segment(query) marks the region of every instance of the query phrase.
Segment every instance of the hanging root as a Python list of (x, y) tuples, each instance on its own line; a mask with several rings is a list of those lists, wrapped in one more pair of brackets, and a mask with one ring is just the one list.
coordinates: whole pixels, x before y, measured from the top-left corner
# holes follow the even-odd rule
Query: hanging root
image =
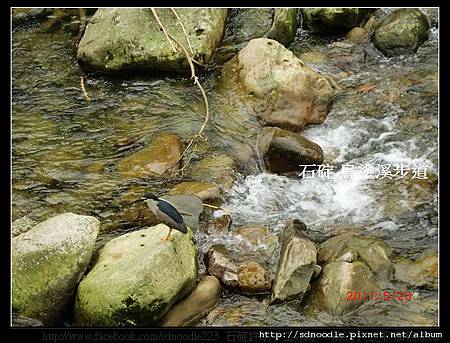
[[(197, 61), (193, 59), (193, 57), (182, 44), (169, 33), (165, 28), (161, 22), (154, 8), (151, 8), (152, 12), (161, 29), (174, 50), (175, 50), (174, 42), (178, 51), (179, 51), (186, 57), (191, 73), (191, 79), (193, 79), (195, 84), (199, 89), (202, 95), (204, 101), (205, 107), (205, 118), (203, 123), (200, 129), (190, 140), (188, 144), (178, 159), (177, 163), (182, 160), (182, 159), (189, 151), (192, 147), (192, 150), (190, 156), (184, 166), (178, 170), (181, 174), (188, 165), (192, 158), (197, 144), (199, 139), (206, 139), (206, 137), (202, 134), (209, 120), (209, 106), (207, 97), (205, 92), (195, 72), (194, 63), (203, 66), (202, 64)], [(191, 53), (193, 54), (192, 48), (188, 38), (188, 36), (182, 22), (177, 14), (173, 8), (172, 11), (176, 17), (182, 28), (189, 46)]]

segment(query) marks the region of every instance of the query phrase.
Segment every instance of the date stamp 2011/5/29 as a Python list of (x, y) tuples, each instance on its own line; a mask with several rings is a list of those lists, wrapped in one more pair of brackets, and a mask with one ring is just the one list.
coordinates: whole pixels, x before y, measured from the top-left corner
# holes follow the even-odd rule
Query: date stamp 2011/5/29
[(389, 291), (385, 290), (383, 291), (378, 291), (363, 292), (355, 291), (350, 291), (346, 292), (346, 301), (367, 301), (371, 302), (380, 301), (386, 302), (389, 301), (408, 302), (413, 299), (413, 293), (409, 291)]

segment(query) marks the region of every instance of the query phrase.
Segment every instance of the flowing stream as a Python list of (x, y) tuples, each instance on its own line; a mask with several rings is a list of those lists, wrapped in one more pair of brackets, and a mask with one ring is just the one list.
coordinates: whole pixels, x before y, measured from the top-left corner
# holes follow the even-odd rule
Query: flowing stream
[[(398, 254), (413, 258), (429, 248), (438, 250), (438, 30), (433, 27), (430, 38), (413, 56), (388, 58), (376, 55), (364, 60), (341, 62), (332, 58), (333, 48), (344, 49), (326, 41), (314, 41), (301, 29), (290, 49), (298, 56), (317, 57), (305, 62), (318, 71), (336, 76), (341, 90), (326, 121), (320, 125), (307, 127), (302, 134), (323, 148), (326, 164), (333, 168), (330, 177), (289, 177), (262, 172), (249, 175), (238, 175), (222, 206), (233, 213), (233, 228), (250, 223), (265, 224), (271, 233), (280, 233), (287, 219), (296, 217), (305, 223), (311, 236), (320, 243), (338, 228), (354, 227), (384, 239)], [(72, 32), (60, 29), (46, 33), (39, 24), (13, 29), (12, 41), (12, 221), (26, 215), (38, 222), (65, 211), (95, 216), (101, 220), (102, 227), (97, 246), (131, 229), (121, 196), (131, 193), (138, 194), (149, 188), (164, 191), (180, 180), (125, 181), (116, 170), (117, 160), (149, 143), (160, 131), (174, 132), (185, 140), (194, 135), (203, 122), (202, 98), (190, 81), (184, 77), (141, 74), (121, 76), (88, 75), (86, 86), (92, 101), (86, 102), (80, 89), (81, 70), (77, 64)], [(249, 297), (225, 291), (219, 304), (199, 325), (390, 325), (437, 325), (437, 292), (413, 289), (418, 300), (407, 303), (380, 303), (363, 306), (351, 315), (336, 317), (321, 313), (309, 314), (299, 312), (286, 305), (268, 306), (266, 297)], [(363, 168), (391, 165), (391, 169), (401, 164), (410, 169), (402, 178), (366, 178), (361, 173)], [(242, 133), (210, 125), (206, 131), (215, 152), (224, 152), (223, 135), (239, 140)], [(216, 72), (203, 77), (211, 104), (214, 124), (214, 110), (226, 111), (219, 93), (214, 90)], [(205, 253), (211, 244), (218, 243), (235, 246), (236, 235), (211, 236), (197, 233), (201, 253)], [(369, 92), (360, 92), (357, 88), (363, 84), (374, 86)], [(412, 178), (420, 170), (426, 170), (426, 179)]]

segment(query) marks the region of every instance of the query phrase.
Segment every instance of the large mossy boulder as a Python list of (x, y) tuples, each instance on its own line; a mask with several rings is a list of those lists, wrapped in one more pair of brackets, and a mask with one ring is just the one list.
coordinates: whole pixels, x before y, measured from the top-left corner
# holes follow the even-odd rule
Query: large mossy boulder
[(377, 26), (372, 37), (373, 44), (387, 56), (393, 56), (405, 54), (412, 54), (428, 39), (430, 27), (427, 18), (419, 9), (409, 8), (403, 8), (393, 12), (384, 18)]
[[(175, 53), (170, 44), (161, 30), (150, 8), (99, 8), (92, 18), (78, 47), (77, 57), (80, 62), (95, 69), (108, 72), (131, 69), (146, 69), (185, 72), (189, 72), (189, 65), (184, 55), (176, 49)], [(181, 8), (175, 10), (187, 33), (193, 52), (194, 58), (201, 63), (207, 63), (211, 57), (222, 38), (228, 9), (188, 8)], [(174, 13), (168, 8), (157, 8), (156, 12), (167, 32), (190, 51), (183, 30)]]
[(328, 81), (309, 67), (281, 44), (274, 40), (265, 38), (252, 39), (243, 50), (239, 51), (237, 68), (239, 80), (246, 94), (250, 97), (249, 102), (253, 114), (257, 116), (261, 123), (266, 126), (275, 126), (294, 131), (300, 130), (307, 124), (318, 124), (324, 121), (330, 109), (334, 96), (332, 88)]
[(306, 29), (322, 35), (339, 35), (344, 34), (351, 29), (364, 23), (370, 13), (374, 9), (366, 8), (339, 8), (306, 8), (302, 9), (303, 20), (303, 24)]
[(319, 145), (296, 133), (274, 127), (264, 127), (258, 135), (257, 146), (259, 156), (264, 160), (265, 166), (268, 170), (274, 173), (289, 173), (293, 172), (297, 174), (302, 171), (301, 165), (306, 165), (321, 164), (324, 159), (323, 151)]
[(301, 302), (304, 295), (309, 288), (312, 277), (319, 274), (322, 269), (316, 263), (317, 250), (315, 244), (306, 237), (302, 232), (306, 229), (306, 225), (298, 220), (288, 222), (282, 236), (282, 245), (276, 275), (271, 294), (271, 303), (280, 303), (286, 301), (296, 301)]
[(110, 241), (100, 250), (94, 266), (79, 285), (75, 303), (75, 321), (78, 326), (103, 326), (107, 327), (142, 326), (154, 325), (170, 309), (173, 304), (187, 296), (195, 286), (198, 267), (197, 262), (197, 249), (192, 230), (188, 230), (186, 234), (176, 231), (172, 232), (173, 241), (160, 241), (167, 235), (169, 228), (162, 223), (156, 226), (123, 235)]
[(92, 255), (99, 230), (100, 223), (97, 218), (69, 213), (65, 213), (49, 219), (35, 226), (26, 232), (12, 239), (12, 309), (20, 315), (41, 321), (46, 325), (54, 325), (58, 324), (76, 289), (78, 283), (85, 272)]

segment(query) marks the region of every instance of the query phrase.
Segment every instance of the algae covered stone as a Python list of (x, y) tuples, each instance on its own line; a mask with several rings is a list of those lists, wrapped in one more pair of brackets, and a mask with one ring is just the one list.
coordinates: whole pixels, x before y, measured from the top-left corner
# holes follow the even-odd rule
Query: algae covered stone
[(384, 18), (377, 26), (372, 38), (373, 44), (387, 56), (394, 56), (404, 54), (412, 54), (428, 39), (429, 33), (429, 24), (427, 18), (419, 9), (409, 8), (403, 8), (393, 12)]
[[(183, 72), (189, 72), (189, 65), (184, 55), (177, 50), (173, 50), (157, 22), (150, 8), (99, 8), (92, 18), (78, 47), (77, 58), (81, 63), (102, 71), (115, 71), (131, 69), (147, 69)], [(222, 38), (227, 13), (227, 9), (195, 8), (179, 8), (176, 12), (186, 30), (193, 52), (193, 58), (202, 63), (208, 62)], [(156, 12), (165, 29), (179, 42), (189, 49), (183, 30), (174, 13), (168, 8), (157, 8)]]
[(100, 224), (97, 218), (69, 213), (65, 213), (49, 219), (37, 225), (28, 231), (12, 239), (12, 307), (14, 311), (21, 315), (39, 320), (48, 325), (53, 325), (58, 323), (75, 290), (78, 283), (86, 269), (93, 253)]
[(195, 286), (198, 267), (197, 262), (197, 248), (194, 242), (193, 232), (189, 228), (186, 234), (176, 231), (172, 232), (173, 241), (160, 241), (167, 235), (169, 228), (163, 224), (123, 235), (108, 242), (100, 251), (95, 264), (91, 270), (79, 285), (75, 303), (75, 321), (78, 326), (116, 326), (120, 327), (129, 326), (146, 326), (154, 324), (170, 309), (173, 304), (187, 296)]

